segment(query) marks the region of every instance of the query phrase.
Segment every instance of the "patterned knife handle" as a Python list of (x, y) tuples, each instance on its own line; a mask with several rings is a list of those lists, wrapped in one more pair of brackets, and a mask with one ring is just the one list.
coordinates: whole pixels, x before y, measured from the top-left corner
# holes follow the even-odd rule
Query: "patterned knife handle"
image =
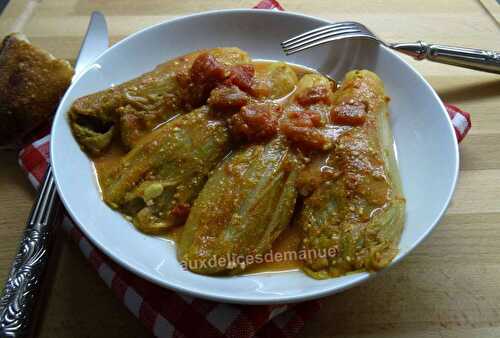
[(56, 189), (51, 167), (49, 165), (43, 182), (32, 210), (17, 254), (15, 258), (0, 301), (0, 337), (25, 337), (29, 335), (33, 323), (32, 319), (48, 260), (51, 247), (53, 228), (57, 225), (62, 208)]

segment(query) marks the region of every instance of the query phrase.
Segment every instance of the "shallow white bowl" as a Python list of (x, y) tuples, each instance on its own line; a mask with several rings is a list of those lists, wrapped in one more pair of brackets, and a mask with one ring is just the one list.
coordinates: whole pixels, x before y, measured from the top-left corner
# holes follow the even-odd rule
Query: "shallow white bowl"
[(407, 219), (401, 241), (399, 254), (393, 264), (402, 259), (424, 239), (436, 225), (448, 205), (456, 184), (459, 159), (457, 143), (453, 129), (444, 107), (437, 95), (425, 80), (398, 55), (367, 40), (353, 40), (339, 42), (287, 57), (281, 51), (279, 42), (297, 34), (330, 23), (320, 19), (292, 13), (258, 10), (228, 10), (197, 14), (161, 23), (138, 32), (116, 44), (100, 56), (71, 86), (58, 109), (52, 132), (51, 155), (58, 191), (69, 213), (89, 239), (114, 260), (135, 273), (164, 287), (196, 296), (228, 302), (256, 304), (294, 302), (328, 295), (356, 285), (376, 274), (360, 273), (328, 280), (316, 281), (297, 271), (230, 277), (207, 277), (184, 271), (176, 260), (174, 244), (162, 239), (143, 235), (117, 213), (106, 206), (101, 200), (91, 162), (81, 150), (71, 134), (66, 115), (71, 103), (80, 96), (104, 89), (132, 78), (152, 69), (161, 62), (194, 50), (219, 46), (237, 46), (249, 52), (253, 58), (282, 60), (314, 68), (340, 80), (349, 69), (364, 68), (376, 72), (383, 80), (391, 100), (392, 123), (405, 196), (407, 200)]

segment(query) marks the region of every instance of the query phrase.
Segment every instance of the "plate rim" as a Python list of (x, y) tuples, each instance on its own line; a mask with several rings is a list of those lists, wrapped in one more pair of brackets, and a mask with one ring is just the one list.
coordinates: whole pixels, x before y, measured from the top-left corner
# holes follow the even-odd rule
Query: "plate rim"
[[(56, 151), (58, 142), (50, 142), (50, 160), (53, 165), (53, 169), (56, 186), (61, 200), (71, 219), (88, 240), (114, 262), (131, 272), (161, 287), (195, 297), (227, 303), (246, 304), (256, 305), (261, 304), (283, 304), (309, 300), (323, 297), (349, 289), (386, 272), (397, 264), (426, 239), (439, 223), (448, 208), (456, 188), (459, 171), (460, 156), (453, 126), (443, 102), (424, 77), (410, 64), (398, 54), (385, 46), (380, 46), (401, 61), (430, 91), (437, 102), (441, 111), (446, 117), (448, 128), (447, 132), (453, 137), (453, 153), (455, 160), (451, 188), (446, 199), (434, 222), (428, 228), (412, 245), (407, 247), (404, 254), (398, 255), (387, 268), (377, 272), (369, 272), (360, 273), (355, 280), (343, 285), (335, 287), (330, 286), (313, 292), (305, 292), (294, 295), (266, 296), (253, 297), (219, 294), (214, 291), (208, 293), (199, 288), (186, 287), (178, 283), (166, 281), (158, 277), (153, 276), (118, 255), (114, 254), (112, 249), (105, 246), (91, 235), (81, 223), (78, 216), (71, 207), (71, 203), (67, 200), (58, 178), (58, 166), (53, 160), (53, 155)], [(277, 16), (282, 15), (303, 18), (327, 24), (334, 22), (322, 18), (290, 11), (280, 11), (256, 9), (225, 9), (201, 12), (168, 19), (143, 28), (125, 37), (101, 53), (96, 59), (97, 60), (112, 50), (141, 34), (147, 31), (166, 24), (171, 24), (178, 21), (204, 16), (231, 14), (253, 14)], [(82, 72), (76, 76), (60, 102), (64, 102), (74, 86), (92, 67), (96, 62), (92, 62), (84, 68)], [(68, 120), (60, 104), (54, 117), (54, 122), (61, 119)], [(51, 141), (53, 135), (57, 135), (57, 123), (53, 123), (51, 130)]]

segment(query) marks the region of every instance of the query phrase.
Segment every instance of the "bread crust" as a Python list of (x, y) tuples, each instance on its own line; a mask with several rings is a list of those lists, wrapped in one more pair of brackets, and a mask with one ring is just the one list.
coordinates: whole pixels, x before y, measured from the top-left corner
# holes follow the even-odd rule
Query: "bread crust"
[(15, 33), (9, 35), (3, 40), (0, 52), (0, 145), (5, 145), (21, 138), (27, 133), (52, 117), (62, 96), (70, 84), (74, 72), (72, 66), (65, 60), (58, 59), (47, 52), (32, 45), (23, 34)]

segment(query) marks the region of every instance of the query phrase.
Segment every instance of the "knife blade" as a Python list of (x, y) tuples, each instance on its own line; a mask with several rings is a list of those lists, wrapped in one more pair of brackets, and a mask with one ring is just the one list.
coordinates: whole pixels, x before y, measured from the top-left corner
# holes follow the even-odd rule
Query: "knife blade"
[[(40, 295), (40, 291), (47, 267), (53, 243), (53, 235), (61, 217), (62, 205), (58, 196), (51, 167), (49, 162), (47, 170), (31, 212), (18, 251), (16, 255), (2, 295), (0, 299), (0, 337), (26, 337), (30, 335), (34, 326), (34, 314)], [(75, 64), (75, 73), (73, 80), (104, 51), (108, 48), (109, 42), (106, 21), (101, 12), (93, 12)]]
[(102, 53), (108, 48), (109, 44), (107, 25), (104, 15), (100, 12), (94, 11), (91, 15), (90, 21), (84, 38), (77, 57), (74, 69), (75, 69), (75, 74), (74, 78), (78, 75)]

